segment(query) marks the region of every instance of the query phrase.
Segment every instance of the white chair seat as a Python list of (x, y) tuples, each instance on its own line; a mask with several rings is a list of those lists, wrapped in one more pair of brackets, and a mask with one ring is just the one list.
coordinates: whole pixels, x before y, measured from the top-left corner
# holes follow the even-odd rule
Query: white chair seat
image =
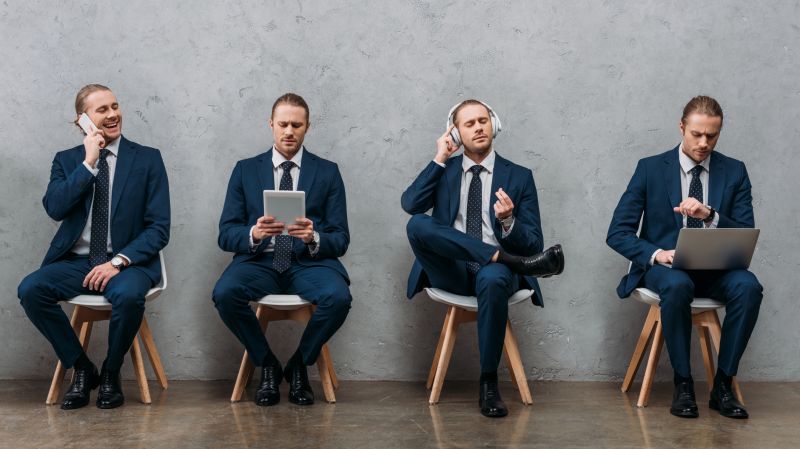
[(279, 310), (293, 310), (312, 305), (309, 301), (303, 299), (297, 295), (273, 294), (265, 296), (258, 301), (258, 304), (269, 306), (271, 308)]
[[(97, 310), (109, 310), (113, 307), (103, 295), (79, 295), (67, 301), (67, 303), (91, 308)], [(147, 302), (157, 298), (164, 289), (161, 287), (154, 287), (148, 291), (145, 298)]]
[[(425, 288), (425, 291), (432, 300), (451, 306), (455, 306), (470, 311), (477, 311), (478, 308), (476, 296), (465, 296), (454, 294), (442, 289), (434, 288)], [(531, 298), (536, 293), (532, 290), (519, 290), (509, 298), (508, 302), (509, 306), (513, 305)]]
[[(631, 297), (638, 301), (642, 302), (649, 305), (659, 306), (660, 298), (658, 294), (651, 290), (646, 288), (637, 288), (632, 292)], [(694, 298), (692, 305), (692, 313), (700, 313), (704, 311), (717, 309), (725, 307), (725, 304), (710, 298)]]

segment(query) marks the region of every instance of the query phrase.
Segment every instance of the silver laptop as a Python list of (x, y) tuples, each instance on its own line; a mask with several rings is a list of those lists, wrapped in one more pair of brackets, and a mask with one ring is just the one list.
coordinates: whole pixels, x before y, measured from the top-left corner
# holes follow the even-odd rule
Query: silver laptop
[(717, 228), (713, 229), (695, 228), (682, 228), (679, 234), (674, 257), (672, 267), (683, 270), (716, 270), (747, 269), (751, 261), (759, 235), (761, 229), (745, 228)]

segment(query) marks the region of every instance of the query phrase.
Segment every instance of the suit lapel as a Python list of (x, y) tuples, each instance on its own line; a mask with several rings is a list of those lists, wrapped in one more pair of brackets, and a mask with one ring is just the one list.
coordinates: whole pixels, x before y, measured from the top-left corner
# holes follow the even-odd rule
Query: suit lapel
[(304, 149), (301, 161), (300, 171), (297, 190), (306, 192), (306, 199), (308, 199), (308, 194), (313, 183), (317, 168), (317, 157), (309, 152), (307, 149)]
[[(665, 167), (664, 176), (666, 182), (666, 186), (669, 198), (669, 208), (679, 205), (682, 200), (681, 192), (680, 171), (680, 165), (678, 155), (679, 147), (677, 147), (664, 158)], [(674, 216), (677, 228), (683, 228), (683, 215), (675, 213)]]
[(123, 191), (135, 159), (138, 148), (131, 144), (132, 143), (123, 137), (120, 137), (120, 141), (114, 176), (114, 180), (112, 188), (111, 209), (111, 217), (113, 218), (118, 208), (120, 198)]
[(506, 159), (502, 158), (499, 154), (495, 153), (494, 171), (492, 175), (492, 182), (490, 196), (489, 207), (487, 212), (489, 215), (489, 223), (493, 223), (493, 229), (496, 235), (501, 235), (500, 230), (500, 226), (497, 220), (494, 220), (494, 205), (498, 199), (495, 194), (502, 186), (506, 191), (510, 187), (508, 186), (510, 170), (509, 163)]
[(274, 190), (274, 179), (272, 159), (272, 149), (259, 156), (257, 171), (262, 190)]
[(463, 154), (453, 159), (451, 163), (446, 168), (446, 177), (449, 194), (449, 213), (448, 218), (450, 224), (454, 223), (457, 215), (460, 204), (462, 173), (462, 162)]
[(720, 210), (721, 206), (722, 194), (724, 189), (725, 181), (725, 174), (722, 161), (719, 156), (712, 153), (709, 157), (711, 158), (709, 168), (709, 187), (708, 196), (707, 196), (709, 205), (716, 210)]

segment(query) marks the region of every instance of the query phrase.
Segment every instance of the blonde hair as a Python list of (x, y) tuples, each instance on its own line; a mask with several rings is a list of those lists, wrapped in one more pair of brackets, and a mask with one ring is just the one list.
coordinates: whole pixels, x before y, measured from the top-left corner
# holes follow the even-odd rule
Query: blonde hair
[(697, 113), (707, 115), (711, 117), (720, 117), (721, 121), (724, 119), (722, 109), (719, 103), (712, 97), (700, 95), (693, 98), (688, 102), (684, 108), (681, 122), (685, 124), (688, 116), (693, 113)]
[(78, 127), (78, 120), (81, 114), (85, 112), (85, 106), (86, 98), (92, 93), (99, 91), (111, 91), (111, 89), (106, 86), (99, 84), (89, 84), (84, 86), (80, 89), (76, 95), (75, 101), (75, 105), (76, 117), (73, 123)]

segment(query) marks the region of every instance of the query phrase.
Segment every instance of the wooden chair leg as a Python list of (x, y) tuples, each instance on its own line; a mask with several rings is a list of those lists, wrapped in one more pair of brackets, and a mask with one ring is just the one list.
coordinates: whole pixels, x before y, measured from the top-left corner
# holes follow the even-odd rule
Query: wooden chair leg
[(437, 345), (431, 366), (426, 384), (426, 389), (431, 389), (434, 379), (440, 356), (441, 356), (441, 351), (443, 344), (447, 326), (449, 316), (452, 312), (452, 308), (448, 308), (439, 337)]
[(649, 356), (645, 371), (641, 389), (637, 403), (637, 407), (645, 407), (648, 401), (650, 392), (655, 375), (656, 368), (660, 355), (663, 344), (662, 324), (659, 318), (656, 324)]
[[(716, 311), (711, 311), (712, 315), (708, 317), (711, 323), (709, 326), (709, 330), (717, 355), (719, 351), (721, 339), (721, 326), (718, 315)], [(739, 384), (735, 376), (732, 381), (732, 385), (735, 393), (740, 402), (744, 405), (745, 403)], [(713, 381), (713, 377), (712, 377), (710, 382), (711, 384)]]
[[(231, 402), (239, 402), (241, 399), (254, 369), (254, 366), (250, 360), (249, 355), (246, 350), (244, 352), (231, 397)], [(262, 333), (265, 332), (268, 324), (267, 307), (259, 305), (256, 311), (256, 316), (262, 329)]]
[(518, 388), (523, 404), (529, 405), (533, 403), (524, 368), (516, 339), (513, 333), (511, 326), (510, 321), (507, 321), (506, 326), (505, 341), (504, 345), (510, 364), (510, 370), (513, 374), (512, 377)]
[[(709, 331), (707, 326), (708, 324), (705, 316), (696, 316), (695, 318), (697, 331), (704, 365), (706, 373), (709, 392), (713, 387), (713, 380), (715, 371)], [(703, 312), (696, 315), (704, 315), (709, 312)]]
[(628, 392), (641, 365), (647, 346), (660, 315), (660, 309), (656, 306), (650, 306), (650, 308), (635, 348), (621, 388), (621, 392)]
[[(59, 395), (61, 383), (62, 383), (65, 376), (66, 370), (60, 360), (57, 363), (56, 369), (53, 376), (46, 400), (46, 405), (51, 405), (56, 404)], [(81, 307), (76, 305), (71, 316), (70, 323), (74, 331), (78, 334), (80, 324), (78, 321), (78, 317)]]
[[(330, 374), (330, 370), (331, 362), (328, 354), (323, 350), (317, 360), (317, 364), (325, 398), (328, 403), (335, 403), (336, 400), (333, 383)], [(328, 345), (324, 345), (325, 348)]]
[(141, 348), (139, 342), (138, 336), (134, 338), (130, 351), (133, 367), (139, 388), (141, 397), (141, 402), (145, 404), (151, 404), (151, 400), (148, 383), (144, 366)]
[(156, 377), (162, 389), (168, 389), (168, 381), (160, 358), (148, 323), (146, 317), (143, 317), (142, 323), (140, 327), (139, 334), (142, 340), (142, 343), (146, 351)]
[(454, 346), (457, 328), (456, 322), (459, 311), (456, 307), (450, 306), (450, 312), (447, 316), (445, 331), (445, 336), (443, 342), (442, 351), (437, 364), (436, 372), (432, 386), (429, 402), (432, 406), (438, 403), (446, 373)]
[(327, 362), (328, 372), (329, 370), (329, 376), (331, 380), (334, 391), (339, 388), (338, 380), (329, 350), (328, 345), (324, 344), (322, 350), (322, 355), (326, 358)]

